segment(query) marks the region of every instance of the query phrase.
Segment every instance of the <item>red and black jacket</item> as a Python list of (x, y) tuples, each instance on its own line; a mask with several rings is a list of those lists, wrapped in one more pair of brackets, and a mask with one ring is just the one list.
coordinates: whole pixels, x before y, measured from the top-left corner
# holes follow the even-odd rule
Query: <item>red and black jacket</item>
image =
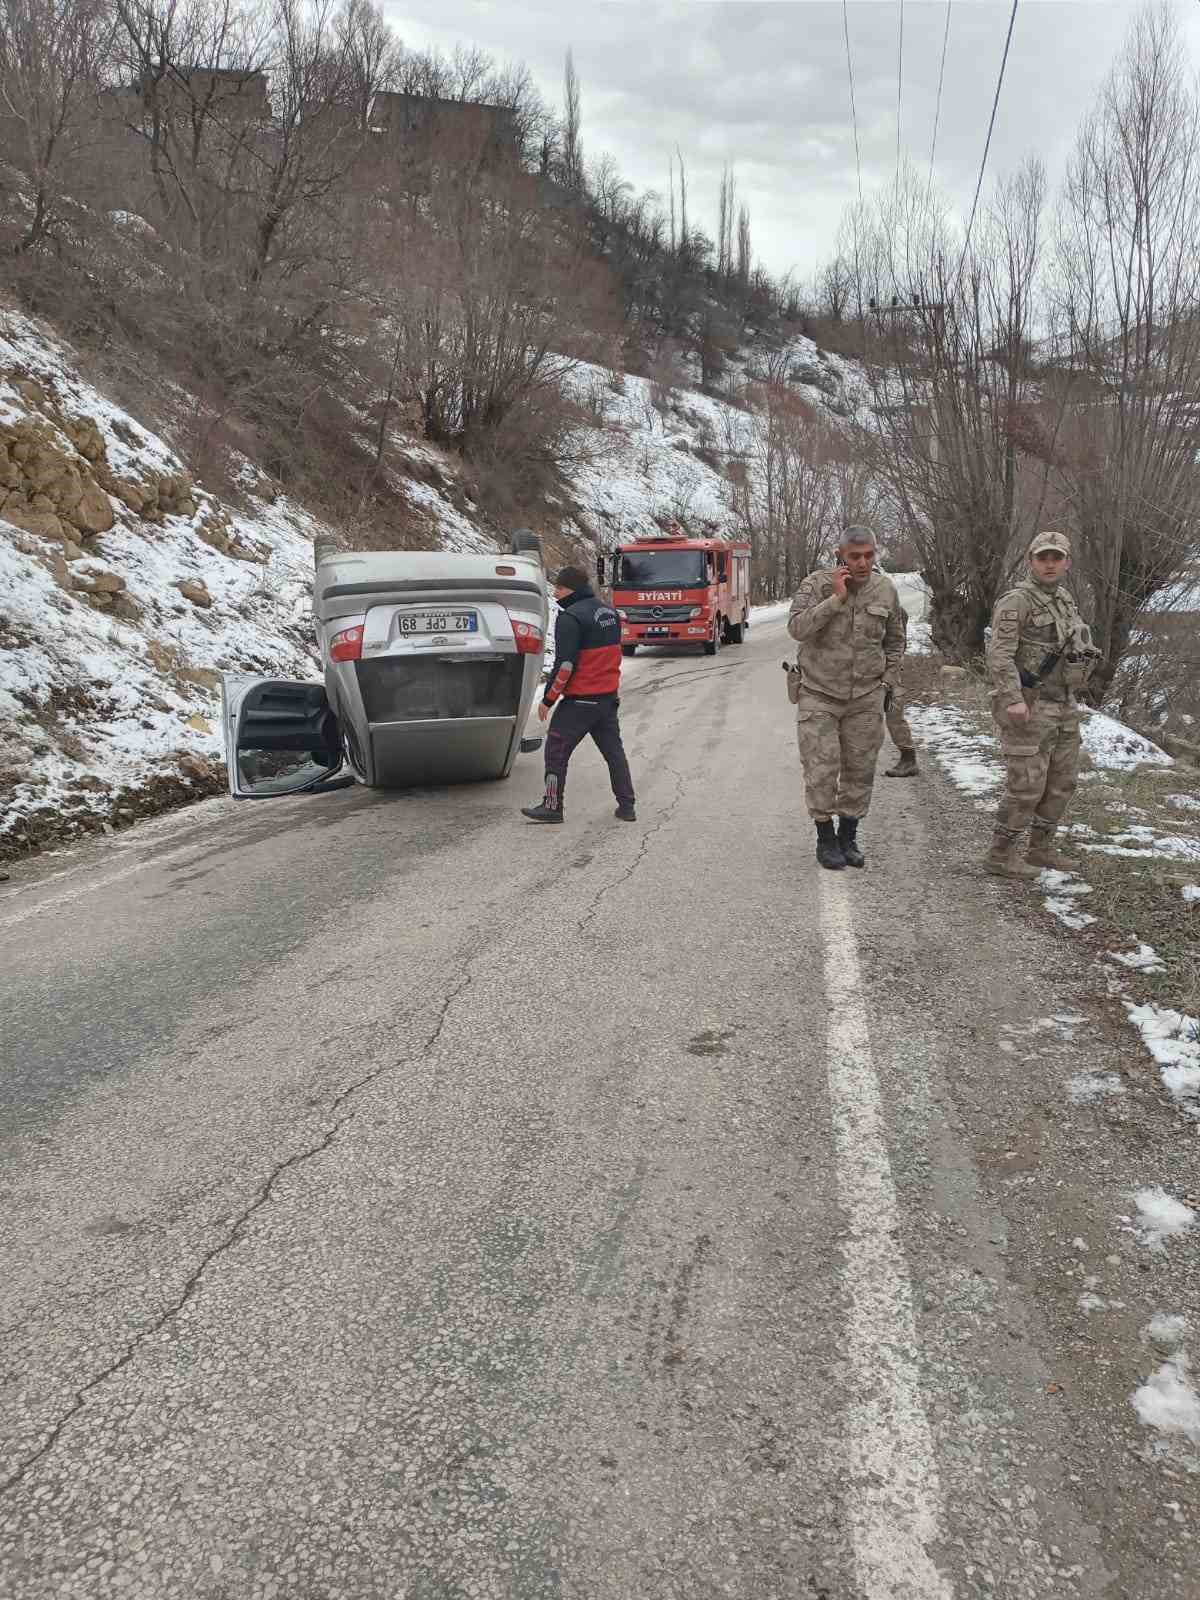
[(543, 697), (546, 705), (553, 705), (560, 697), (592, 699), (619, 693), (621, 665), (621, 624), (616, 612), (612, 607), (597, 599), (589, 586), (573, 592), (560, 603), (555, 632), (555, 660)]

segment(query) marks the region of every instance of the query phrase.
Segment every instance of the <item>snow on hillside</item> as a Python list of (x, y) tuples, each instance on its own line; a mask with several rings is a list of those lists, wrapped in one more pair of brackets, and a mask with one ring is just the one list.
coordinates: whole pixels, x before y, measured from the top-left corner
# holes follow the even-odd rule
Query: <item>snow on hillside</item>
[[(249, 509), (231, 509), (194, 483), (172, 447), (82, 379), (71, 351), (23, 315), (0, 316), (0, 856), (206, 791), (222, 782), (218, 674), (227, 669), (291, 677), (317, 676), (310, 612), (314, 537), (326, 529), (244, 463)], [(404, 486), (431, 528), (430, 543), (456, 549), (489, 548), (494, 542), (428, 485), (414, 481)]]
[(731, 483), (718, 468), (717, 461), (748, 447), (751, 424), (750, 415), (734, 406), (685, 388), (661, 392), (647, 379), (614, 373), (589, 363), (580, 363), (568, 378), (571, 396), (595, 418), (594, 425), (580, 429), (576, 439), (581, 462), (572, 474), (572, 491), (587, 533), (603, 545), (652, 530), (655, 518), (678, 517), (693, 535), (734, 537), (740, 532), (731, 505)]
[[(685, 386), (664, 387), (648, 379), (618, 373), (581, 361), (568, 376), (569, 393), (593, 420), (576, 434), (579, 465), (572, 471), (572, 493), (578, 515), (569, 514), (563, 531), (576, 536), (580, 529), (603, 546), (650, 530), (670, 516), (680, 520), (693, 536), (743, 537), (744, 529), (733, 510), (733, 486), (723, 467), (750, 454), (755, 432), (754, 419), (744, 406)], [(816, 410), (846, 417), (865, 403), (865, 386), (853, 365), (818, 350), (812, 340), (800, 335), (775, 356), (791, 387)], [(761, 354), (745, 350), (730, 362), (727, 380), (732, 391), (763, 375)]]

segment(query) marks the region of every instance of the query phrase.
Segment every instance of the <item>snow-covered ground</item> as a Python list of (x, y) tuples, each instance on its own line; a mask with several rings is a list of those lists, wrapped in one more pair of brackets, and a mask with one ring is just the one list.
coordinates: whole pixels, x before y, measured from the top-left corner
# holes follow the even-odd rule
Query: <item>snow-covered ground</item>
[[(1005, 777), (997, 739), (957, 707), (913, 705), (905, 712), (916, 733), (957, 788), (985, 812), (993, 812)], [(1166, 1007), (1125, 1002), (1129, 1019), (1159, 1066), (1164, 1087), (1180, 1107), (1200, 1120), (1200, 1020)], [(1096, 854), (1200, 863), (1200, 836), (1163, 832), (1133, 821), (1122, 833), (1101, 836), (1085, 823), (1069, 824), (1072, 847)], [(1175, 766), (1172, 757), (1104, 714), (1095, 712), (1084, 718), (1083, 744), (1096, 773), (1127, 771), (1140, 764), (1158, 768)], [(1044, 907), (1066, 927), (1077, 932), (1096, 923), (1086, 903), (1094, 888), (1087, 880), (1086, 867), (1079, 872), (1043, 871), (1039, 883)], [(1139, 941), (1131, 950), (1109, 952), (1110, 961), (1130, 972), (1161, 973), (1164, 961), (1152, 947)], [(1164, 796), (1185, 812), (1194, 809), (1192, 795)], [(1200, 888), (1191, 896), (1186, 885), (1182, 895), (1189, 904), (1200, 899)], [(1122, 981), (1112, 976), (1119, 993)]]
[(1158, 1433), (1152, 1456), (1182, 1467), (1191, 1472), (1200, 1470), (1200, 1398), (1194, 1385), (1190, 1356), (1185, 1342), (1191, 1330), (1185, 1316), (1158, 1313), (1143, 1330), (1143, 1340), (1165, 1358), (1147, 1380), (1131, 1395), (1131, 1403), (1141, 1421)]
[[(1004, 768), (996, 735), (981, 729), (968, 715), (953, 706), (912, 705), (905, 714), (959, 789), (976, 798), (994, 793), (1004, 782)], [(1151, 742), (1101, 712), (1093, 711), (1084, 714), (1081, 738), (1091, 765), (1099, 771), (1129, 771), (1140, 765), (1174, 767), (1175, 760)], [(1164, 851), (1171, 841), (1163, 841)]]
[(1162, 1250), (1165, 1240), (1190, 1234), (1196, 1225), (1196, 1214), (1193, 1208), (1175, 1198), (1159, 1186), (1137, 1190), (1132, 1197), (1137, 1211), (1136, 1227), (1143, 1242), (1154, 1249)]

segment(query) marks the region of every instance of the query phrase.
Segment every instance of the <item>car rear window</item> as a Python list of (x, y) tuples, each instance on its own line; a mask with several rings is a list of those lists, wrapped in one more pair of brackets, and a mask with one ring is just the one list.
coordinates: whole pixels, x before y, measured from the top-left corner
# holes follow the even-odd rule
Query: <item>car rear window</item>
[(508, 656), (491, 661), (469, 660), (452, 657), (421, 656), (392, 658), (358, 663), (357, 676), (368, 720), (373, 723), (517, 715), (526, 656)]

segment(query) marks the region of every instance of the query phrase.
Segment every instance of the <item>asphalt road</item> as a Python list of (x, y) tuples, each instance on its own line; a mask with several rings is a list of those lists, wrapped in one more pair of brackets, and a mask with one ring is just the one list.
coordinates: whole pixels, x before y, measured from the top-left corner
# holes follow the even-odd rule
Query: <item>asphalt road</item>
[[(778, 621), (716, 658), (639, 659), (628, 675), (622, 712), (639, 794), (637, 826), (615, 823), (599, 757), (581, 749), (567, 791), (568, 826), (537, 830), (517, 814), (541, 787), (536, 757), (505, 784), (387, 795), (356, 791), (266, 803), (218, 801), (14, 875), (0, 893), (0, 956), (5, 990), (0, 1080), (0, 1594), (25, 1599), (687, 1600), (935, 1600), (969, 1596), (1200, 1597), (1197, 1477), (1155, 1455), (1128, 1397), (1155, 1364), (1137, 1330), (1196, 1286), (1179, 1253), (1152, 1254), (1118, 1223), (1131, 1186), (1180, 1180), (1192, 1162), (1148, 1066), (1113, 1028), (1073, 947), (976, 867), (984, 825), (933, 780), (879, 784), (864, 873), (819, 874), (803, 813)], [(1121, 1072), (1125, 1095), (1072, 1106), (1064, 1085), (1082, 1069)], [(1084, 1272), (1119, 1311), (1079, 1312)]]

